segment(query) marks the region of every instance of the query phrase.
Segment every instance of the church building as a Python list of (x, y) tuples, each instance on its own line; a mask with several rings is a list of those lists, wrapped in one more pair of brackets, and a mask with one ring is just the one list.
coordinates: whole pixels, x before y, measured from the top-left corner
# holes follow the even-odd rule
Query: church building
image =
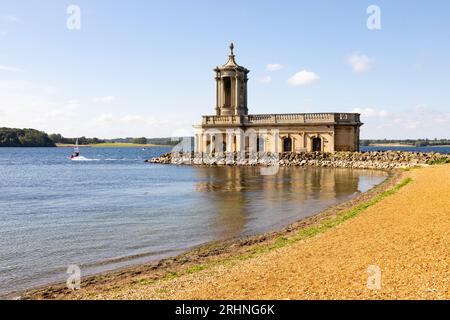
[[(222, 66), (214, 68), (216, 84), (216, 100), (215, 115), (206, 115), (202, 117), (202, 123), (194, 126), (195, 130), (195, 153), (240, 152), (247, 152), (251, 151), (280, 153), (287, 152), (324, 152), (347, 151), (359, 151), (360, 133), (360, 114), (354, 113), (302, 113), (280, 114), (249, 114), (247, 102), (247, 87), (249, 70), (235, 62), (234, 45), (231, 43), (228, 62)], [(273, 106), (278, 110), (283, 106)]]

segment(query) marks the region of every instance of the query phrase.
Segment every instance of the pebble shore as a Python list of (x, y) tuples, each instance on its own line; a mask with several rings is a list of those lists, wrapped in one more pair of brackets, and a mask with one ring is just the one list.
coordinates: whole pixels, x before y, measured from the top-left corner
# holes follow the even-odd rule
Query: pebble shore
[(204, 154), (188, 153), (167, 153), (161, 156), (150, 159), (145, 162), (151, 163), (185, 165), (196, 165), (219, 166), (223, 165), (266, 166), (286, 166), (309, 167), (326, 167), (347, 168), (370, 169), (385, 169), (408, 168), (419, 166), (425, 166), (436, 163), (450, 163), (450, 155), (435, 153), (403, 152), (399, 151), (374, 151), (372, 152), (346, 152), (324, 153), (315, 152), (309, 153), (298, 153), (262, 154), (256, 153), (252, 154), (236, 153), (221, 153), (213, 156)]

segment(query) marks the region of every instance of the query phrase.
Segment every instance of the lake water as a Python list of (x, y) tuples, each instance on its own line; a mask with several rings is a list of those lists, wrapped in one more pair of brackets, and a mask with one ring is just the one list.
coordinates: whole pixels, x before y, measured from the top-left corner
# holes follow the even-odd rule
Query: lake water
[(68, 160), (72, 149), (56, 148), (0, 148), (0, 295), (56, 281), (65, 281), (67, 267), (72, 264), (79, 265), (84, 275), (171, 256), (207, 242), (253, 234), (273, 230), (315, 213), (367, 190), (386, 179), (386, 172), (368, 170), (281, 168), (275, 176), (262, 176), (257, 167), (232, 167), (210, 168), (148, 164), (142, 160), (167, 152), (168, 148), (151, 148), (144, 150), (137, 148), (81, 148), (82, 155), (91, 160), (76, 162)]

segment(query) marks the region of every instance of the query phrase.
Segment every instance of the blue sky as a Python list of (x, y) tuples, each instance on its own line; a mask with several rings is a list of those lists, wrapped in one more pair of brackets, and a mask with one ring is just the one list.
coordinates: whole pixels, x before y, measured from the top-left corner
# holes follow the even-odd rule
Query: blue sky
[[(362, 138), (450, 138), (450, 1), (368, 1), (358, 0), (336, 1), (172, 1), (42, 0), (38, 1), (0, 0), (0, 126), (31, 127), (68, 136), (94, 136), (105, 138), (128, 136), (172, 136), (192, 134), (192, 124), (199, 122), (201, 114), (214, 114), (215, 90), (213, 67), (226, 63), (229, 43), (234, 42), (237, 62), (251, 70), (248, 96), (250, 113), (339, 112), (362, 112), (364, 124)], [(70, 4), (78, 5), (81, 10), (81, 30), (70, 30), (65, 26), (69, 15), (65, 11)], [(378, 5), (381, 11), (381, 30), (369, 30), (366, 25), (368, 5)]]

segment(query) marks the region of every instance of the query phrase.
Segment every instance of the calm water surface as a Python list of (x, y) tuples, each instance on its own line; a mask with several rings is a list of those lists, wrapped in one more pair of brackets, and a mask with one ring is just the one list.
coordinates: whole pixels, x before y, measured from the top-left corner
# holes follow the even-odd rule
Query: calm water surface
[(206, 242), (273, 230), (320, 211), (329, 206), (349, 199), (383, 181), (386, 177), (385, 172), (365, 170), (282, 168), (275, 176), (261, 176), (257, 167), (197, 168), (193, 167), (147, 164), (142, 161), (169, 150), (165, 148), (151, 148), (144, 150), (137, 148), (82, 148), (81, 153), (91, 161), (72, 162), (68, 158), (72, 150), (61, 148), (0, 148), (0, 295), (56, 281), (65, 281), (67, 267), (72, 264), (80, 265), (84, 275), (171, 256)]

